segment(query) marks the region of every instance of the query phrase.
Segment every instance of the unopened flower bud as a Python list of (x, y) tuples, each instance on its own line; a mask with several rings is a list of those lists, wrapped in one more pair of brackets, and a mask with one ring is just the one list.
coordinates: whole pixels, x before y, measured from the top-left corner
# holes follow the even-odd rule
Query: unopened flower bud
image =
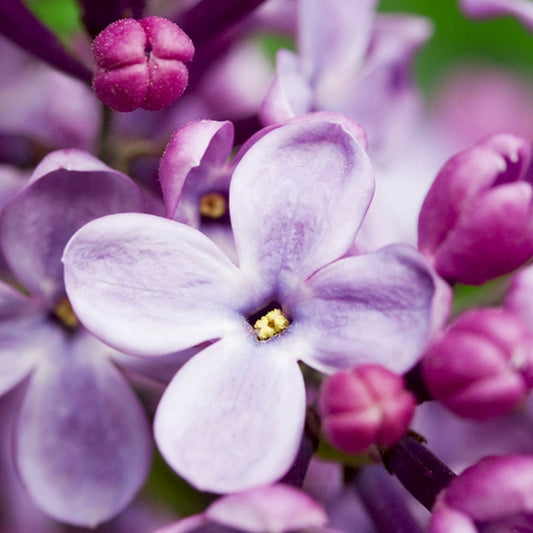
[(470, 284), (480, 284), (511, 271), (523, 264), (533, 255), (533, 212), (531, 208), (533, 192), (533, 177), (530, 168), (532, 150), (530, 141), (508, 134), (498, 134), (484, 138), (469, 149), (455, 155), (441, 169), (425, 199), (419, 216), (419, 249), (432, 260), (438, 273), (449, 281)]
[(402, 377), (378, 365), (362, 365), (350, 371), (339, 372), (326, 379), (322, 386), (319, 401), (319, 410), (322, 417), (322, 428), (328, 441), (340, 450), (349, 453), (359, 453), (372, 444), (391, 445), (406, 433), (415, 410), (415, 400), (412, 394), (405, 389)]
[(429, 346), (422, 360), (422, 373), (427, 386), (432, 396), (453, 412), (464, 417), (481, 420), (492, 418), (509, 412), (526, 396), (531, 386), (528, 376), (530, 372), (533, 345), (529, 334), (518, 317), (512, 313), (497, 309), (482, 309), (468, 311), (462, 315), (437, 339)]
[(521, 532), (531, 531), (533, 511), (533, 456), (529, 455), (487, 456), (479, 462), (468, 468), (452, 481), (439, 495), (433, 509), (433, 514), (428, 529), (428, 533), (439, 533), (462, 532), (466, 533), (491, 532)]
[(190, 61), (195, 53), (193, 43), (180, 27), (167, 19), (153, 16), (139, 20), (131, 19), (122, 19), (111, 24), (93, 40), (93, 52), (96, 65), (93, 88), (102, 102), (117, 111), (132, 111), (138, 108), (149, 110), (157, 110), (170, 106), (183, 94), (188, 82), (188, 70), (184, 63)]

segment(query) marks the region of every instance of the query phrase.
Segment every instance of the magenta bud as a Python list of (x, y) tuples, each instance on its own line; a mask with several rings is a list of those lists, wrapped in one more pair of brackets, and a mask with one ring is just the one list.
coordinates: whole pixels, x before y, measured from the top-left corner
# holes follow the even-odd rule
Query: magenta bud
[(170, 106), (183, 94), (188, 82), (188, 70), (184, 63), (190, 61), (195, 53), (193, 43), (180, 27), (168, 20), (160, 17), (152, 16), (140, 20), (124, 19), (116, 21), (103, 30), (93, 41), (93, 53), (96, 65), (96, 69), (93, 81), (93, 88), (99, 99), (114, 110), (125, 112), (141, 108), (148, 110), (157, 110)]
[(326, 379), (321, 388), (319, 400), (319, 409), (322, 419), (322, 429), (328, 441), (337, 448), (348, 453), (359, 453), (372, 444), (391, 445), (406, 433), (414, 413), (416, 403), (413, 395), (405, 389), (402, 377), (378, 365), (361, 365), (350, 371), (339, 372)]
[(482, 309), (469, 311), (461, 315), (441, 336), (430, 344), (422, 360), (422, 375), (432, 396), (453, 412), (464, 417), (480, 420), (484, 420), (502, 415), (513, 409), (525, 398), (531, 386), (530, 379), (533, 346), (531, 338), (520, 319), (513, 313), (497, 309)]
[(533, 232), (532, 187), (533, 177), (530, 167), (532, 149), (530, 141), (508, 134), (498, 134), (484, 138), (471, 148), (453, 156), (439, 172), (423, 203), (418, 223), (419, 237), (419, 250), (430, 258), (439, 274), (449, 281), (470, 284), (480, 284), (511, 271), (523, 264), (533, 255)]
[(440, 493), (432, 510), (432, 515), (428, 528), (428, 533), (446, 533), (459, 532), (463, 533), (494, 532), (531, 532), (533, 509), (533, 456), (529, 455), (486, 456), (475, 464), (466, 469), (458, 476)]

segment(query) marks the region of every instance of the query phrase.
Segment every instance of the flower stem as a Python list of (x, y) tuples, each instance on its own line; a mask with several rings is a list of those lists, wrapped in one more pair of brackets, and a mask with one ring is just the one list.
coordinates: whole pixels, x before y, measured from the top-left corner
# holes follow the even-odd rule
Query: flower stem
[(454, 472), (431, 452), (423, 443), (421, 437), (412, 432), (399, 441), (396, 445), (389, 447), (381, 447), (379, 451), (383, 462), (388, 471), (396, 476), (408, 491), (423, 505), (431, 511), (438, 493), (450, 483), (456, 476)]

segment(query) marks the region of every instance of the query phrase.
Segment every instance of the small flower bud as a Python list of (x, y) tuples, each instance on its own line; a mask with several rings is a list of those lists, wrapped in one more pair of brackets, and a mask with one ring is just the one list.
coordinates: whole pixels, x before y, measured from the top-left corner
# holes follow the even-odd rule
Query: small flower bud
[(415, 410), (415, 400), (412, 394), (404, 389), (403, 378), (378, 365), (362, 365), (350, 371), (340, 372), (329, 377), (322, 385), (319, 401), (319, 410), (322, 417), (322, 428), (328, 441), (341, 450), (348, 453), (359, 453), (372, 444), (391, 445), (405, 434)]
[(432, 260), (438, 273), (448, 281), (470, 284), (481, 284), (491, 279), (512, 271), (527, 261), (533, 253), (532, 173), (530, 167), (532, 150), (530, 141), (508, 134), (498, 134), (484, 138), (469, 149), (455, 155), (441, 169), (425, 199), (419, 216), (419, 249)]
[(428, 348), (422, 360), (422, 374), (432, 396), (453, 412), (464, 417), (482, 420), (502, 415), (514, 408), (527, 394), (530, 387), (528, 376), (531, 365), (532, 349), (531, 338), (519, 318), (512, 313), (496, 309), (470, 310), (459, 317), (440, 338), (435, 340)]
[(131, 19), (122, 19), (111, 24), (93, 40), (93, 52), (96, 65), (93, 88), (102, 102), (117, 111), (132, 111), (138, 108), (149, 110), (157, 110), (170, 106), (183, 94), (188, 82), (188, 71), (184, 63), (190, 61), (194, 54), (194, 47), (192, 42), (179, 26), (164, 18), (153, 16), (139, 20)]
[(437, 533), (462, 532), (466, 533), (487, 532), (521, 532), (531, 531), (531, 518), (533, 514), (533, 456), (529, 455), (487, 456), (481, 461), (466, 469), (457, 477), (440, 493), (433, 508), (433, 513), (428, 529), (428, 533)]

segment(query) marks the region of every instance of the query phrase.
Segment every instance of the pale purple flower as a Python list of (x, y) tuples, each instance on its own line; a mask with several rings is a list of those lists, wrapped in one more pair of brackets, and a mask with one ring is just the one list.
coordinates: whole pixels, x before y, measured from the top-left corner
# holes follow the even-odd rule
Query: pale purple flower
[(295, 488), (281, 484), (276, 484), (252, 489), (245, 492), (224, 496), (213, 503), (201, 514), (189, 517), (160, 529), (155, 533), (235, 533), (239, 532), (258, 533), (311, 532), (335, 533), (334, 531), (323, 527), (327, 521), (327, 516), (324, 509), (307, 494)]
[(461, 0), (460, 4), (465, 14), (475, 18), (482, 18), (495, 17), (505, 15), (511, 15), (517, 18), (531, 31), (533, 31), (533, 4), (528, 0)]
[(261, 116), (263, 123), (271, 124), (313, 111), (325, 110), (341, 112), (361, 123), (368, 135), (370, 154), (384, 161), (396, 150), (399, 142), (404, 140), (418, 113), (420, 102), (418, 93), (411, 78), (410, 65), (415, 52), (431, 35), (431, 25), (423, 18), (411, 16), (375, 14), (376, 0), (299, 0), (297, 54), (287, 50), (279, 50), (276, 61), (276, 76), (262, 105)]
[(448, 533), (452, 532), (471, 533), (485, 533), (524, 532), (531, 531), (533, 527), (533, 456), (529, 455), (488, 456), (466, 470), (451, 482), (449, 486), (439, 494), (428, 529), (428, 533)]
[(167, 387), (156, 413), (155, 432), (158, 445), (169, 465), (198, 488), (219, 492), (240, 491), (279, 479), (291, 465), (298, 449), (304, 422), (305, 394), (298, 359), (323, 372), (352, 367), (365, 362), (375, 362), (400, 373), (414, 364), (427, 341), (434, 285), (430, 271), (415, 250), (399, 244), (368, 255), (343, 257), (351, 245), (372, 196), (373, 182), (369, 158), (348, 128), (348, 121), (313, 115), (262, 133), (244, 154), (234, 171), (230, 187), (229, 205), (238, 259), (238, 268), (201, 232), (174, 221), (141, 214), (114, 215), (96, 220), (79, 231), (66, 248), (64, 256), (67, 291), (78, 316), (101, 339), (122, 351), (140, 354), (168, 353), (208, 341), (213, 342), (183, 367)]
[(144, 412), (133, 391), (113, 363), (114, 352), (79, 325), (66, 299), (60, 258), (65, 244), (76, 229), (96, 216), (123, 211), (144, 211), (147, 204), (139, 188), (124, 175), (111, 169), (89, 154), (74, 149), (50, 153), (35, 170), (29, 183), (4, 207), (0, 220), (0, 245), (18, 286), (23, 286), (27, 296), (1, 281), (0, 289), (0, 393), (5, 393), (24, 381), (25, 385), (12, 434), (14, 455), (17, 470), (25, 487), (37, 505), (55, 519), (78, 525), (93, 526), (114, 516), (130, 502), (143, 482), (150, 464), (151, 444), (149, 428)]

